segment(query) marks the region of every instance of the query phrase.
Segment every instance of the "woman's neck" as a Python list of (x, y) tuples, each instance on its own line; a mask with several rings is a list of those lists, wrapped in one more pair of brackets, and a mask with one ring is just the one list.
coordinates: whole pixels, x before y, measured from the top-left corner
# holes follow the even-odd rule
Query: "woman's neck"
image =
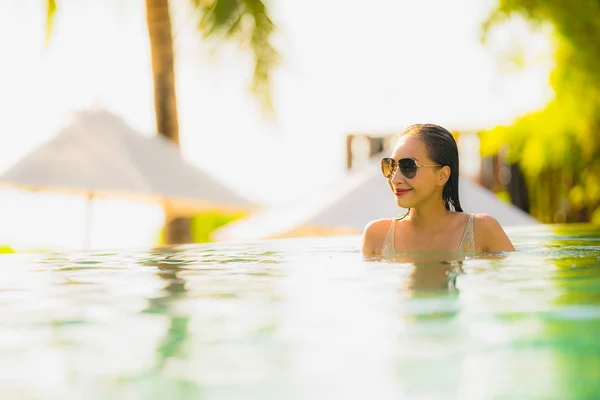
[(419, 207), (411, 208), (409, 214), (410, 221), (415, 229), (422, 232), (434, 232), (440, 230), (440, 224), (446, 221), (452, 211), (446, 210), (443, 200), (420, 205)]

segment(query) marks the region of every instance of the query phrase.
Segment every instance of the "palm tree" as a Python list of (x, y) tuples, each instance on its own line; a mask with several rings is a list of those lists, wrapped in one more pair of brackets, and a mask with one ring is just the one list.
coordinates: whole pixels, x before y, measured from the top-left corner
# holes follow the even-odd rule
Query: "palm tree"
[[(255, 62), (253, 79), (251, 87), (265, 110), (271, 110), (270, 91), (270, 73), (277, 60), (277, 53), (271, 44), (271, 37), (274, 30), (274, 25), (262, 0), (190, 0), (198, 18), (198, 29), (205, 38), (216, 36), (222, 39), (237, 41), (250, 48), (254, 55)], [(169, 0), (146, 0), (146, 13), (149, 36), (154, 88), (154, 98), (157, 132), (172, 141), (179, 147), (179, 138), (178, 117), (175, 84), (173, 44)], [(166, 244), (186, 243), (191, 241), (190, 218), (174, 217), (169, 210), (165, 208), (166, 222), (164, 231)], [(46, 18), (46, 42), (50, 39), (55, 15), (57, 8), (56, 0), (46, 0), (47, 9)]]

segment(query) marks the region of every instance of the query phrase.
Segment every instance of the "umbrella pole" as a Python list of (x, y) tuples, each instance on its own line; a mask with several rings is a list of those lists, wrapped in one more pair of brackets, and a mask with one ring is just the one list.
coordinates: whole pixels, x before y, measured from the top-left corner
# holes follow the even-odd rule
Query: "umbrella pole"
[(91, 226), (92, 222), (93, 200), (93, 194), (88, 192), (87, 199), (86, 209), (85, 228), (84, 245), (83, 251), (89, 251), (91, 244)]

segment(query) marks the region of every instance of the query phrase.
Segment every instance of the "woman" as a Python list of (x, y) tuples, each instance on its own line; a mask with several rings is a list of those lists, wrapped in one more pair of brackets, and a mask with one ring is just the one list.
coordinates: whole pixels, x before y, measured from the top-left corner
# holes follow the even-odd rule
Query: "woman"
[(362, 240), (362, 253), (367, 256), (392, 254), (396, 252), (414, 251), (491, 252), (514, 251), (514, 247), (497, 221), (490, 215), (464, 213), (460, 205), (458, 186), (459, 163), (457, 145), (452, 135), (444, 128), (431, 124), (419, 124), (410, 126), (403, 132), (390, 157), (382, 160), (382, 171), (395, 197), (397, 205), (408, 210), (407, 214), (401, 217), (373, 221), (366, 226)]

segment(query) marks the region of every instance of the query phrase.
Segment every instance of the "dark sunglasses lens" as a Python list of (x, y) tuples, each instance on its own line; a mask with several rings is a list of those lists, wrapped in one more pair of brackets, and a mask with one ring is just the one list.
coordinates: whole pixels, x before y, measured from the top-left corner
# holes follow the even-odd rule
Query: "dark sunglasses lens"
[(399, 166), (402, 173), (405, 177), (410, 179), (415, 177), (415, 176), (417, 172), (417, 167), (415, 161), (411, 159), (403, 159), (399, 160)]
[(387, 178), (388, 178), (392, 176), (394, 172), (395, 164), (394, 160), (390, 158), (384, 158), (381, 162), (381, 166), (383, 175)]

